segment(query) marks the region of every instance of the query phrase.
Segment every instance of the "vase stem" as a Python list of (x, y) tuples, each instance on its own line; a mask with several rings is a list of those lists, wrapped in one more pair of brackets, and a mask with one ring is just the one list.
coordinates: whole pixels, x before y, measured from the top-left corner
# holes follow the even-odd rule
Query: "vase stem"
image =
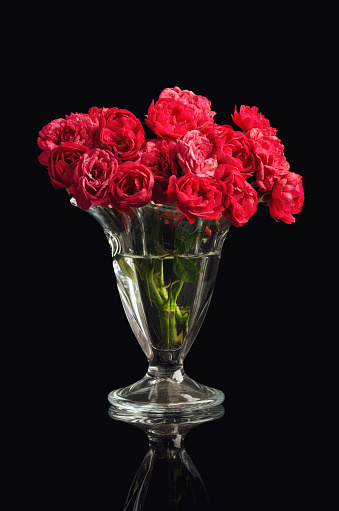
[[(152, 378), (168, 378), (179, 383), (183, 381), (185, 374), (184, 368), (182, 362), (168, 363), (161, 362), (160, 364), (158, 359), (157, 361), (151, 361), (148, 368), (147, 375)], [(163, 352), (169, 354), (171, 352)]]

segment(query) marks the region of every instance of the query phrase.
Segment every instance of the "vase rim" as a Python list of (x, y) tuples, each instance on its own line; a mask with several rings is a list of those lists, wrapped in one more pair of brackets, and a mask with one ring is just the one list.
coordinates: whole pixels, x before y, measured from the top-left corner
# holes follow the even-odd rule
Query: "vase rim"
[(168, 203), (155, 203), (154, 201), (150, 201), (145, 207), (149, 207), (163, 210), (174, 211), (174, 210), (178, 211), (179, 214), (180, 212), (176, 206), (176, 202)]

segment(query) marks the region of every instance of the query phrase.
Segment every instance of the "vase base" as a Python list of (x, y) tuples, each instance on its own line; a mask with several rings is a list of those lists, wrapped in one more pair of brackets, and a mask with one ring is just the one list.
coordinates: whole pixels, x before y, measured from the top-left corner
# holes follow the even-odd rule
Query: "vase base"
[(127, 387), (115, 390), (109, 393), (108, 398), (109, 402), (117, 408), (129, 412), (134, 412), (152, 414), (172, 414), (189, 413), (219, 405), (224, 401), (225, 396), (222, 391), (197, 383), (185, 374), (180, 373), (171, 377), (155, 377), (148, 374), (143, 378), (137, 382)]

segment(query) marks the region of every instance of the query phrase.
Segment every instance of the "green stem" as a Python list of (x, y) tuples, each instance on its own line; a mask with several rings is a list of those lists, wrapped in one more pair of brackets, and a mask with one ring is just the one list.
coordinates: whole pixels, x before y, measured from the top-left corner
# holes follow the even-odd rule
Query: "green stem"
[(176, 300), (177, 296), (176, 293), (173, 293), (173, 285), (171, 285), (170, 288), (169, 309), (169, 326), (170, 340), (172, 341), (176, 341), (178, 336), (178, 335), (176, 327), (176, 315), (175, 317)]
[(159, 267), (160, 279), (160, 287), (159, 292), (164, 301), (168, 301), (168, 297), (167, 286), (165, 286), (164, 277), (163, 262), (162, 258), (160, 261), (159, 259), (160, 269)]
[(170, 291), (170, 307), (169, 314), (170, 326), (169, 324), (170, 330), (170, 336), (172, 341), (178, 341), (179, 337), (177, 331), (177, 325), (176, 321), (178, 320), (178, 315), (177, 310), (180, 314), (180, 310), (176, 303), (181, 290), (183, 285), (183, 281), (179, 281), (179, 282), (174, 291), (173, 290), (173, 283), (171, 284)]
[(170, 336), (169, 335), (169, 316), (166, 312), (166, 303), (161, 296), (154, 281), (153, 276), (154, 272), (154, 268), (152, 263), (147, 263), (147, 267), (145, 270), (146, 288), (149, 298), (155, 305), (158, 310), (161, 330), (162, 336), (162, 340), (168, 344)]
[[(183, 335), (187, 335), (188, 331), (189, 309), (180, 309), (177, 304), (177, 300), (184, 284), (184, 280), (176, 280), (165, 286), (164, 277), (163, 260), (145, 261), (142, 265), (142, 272), (146, 287), (146, 291), (150, 301), (154, 304), (158, 311), (160, 325), (162, 338), (163, 343), (170, 347), (171, 343), (178, 345), (183, 338)], [(183, 325), (183, 329), (178, 335), (177, 325)]]
[(181, 290), (183, 285), (183, 281), (181, 280), (176, 288), (174, 293), (172, 294), (172, 298), (171, 303), (172, 305), (176, 305), (176, 302), (179, 294)]

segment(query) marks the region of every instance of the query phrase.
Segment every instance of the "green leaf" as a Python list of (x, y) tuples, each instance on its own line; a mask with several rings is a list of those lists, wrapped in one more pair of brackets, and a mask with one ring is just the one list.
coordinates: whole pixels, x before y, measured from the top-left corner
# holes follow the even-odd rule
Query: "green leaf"
[(133, 281), (136, 283), (137, 283), (137, 277), (135, 273), (129, 264), (121, 257), (117, 258), (116, 258), (118, 262), (120, 268), (123, 273)]
[(198, 272), (196, 266), (196, 260), (175, 256), (173, 263), (173, 269), (176, 275), (181, 281), (191, 283), (195, 283), (197, 278)]
[(163, 246), (164, 245), (161, 245), (158, 241), (155, 246), (156, 250), (158, 251), (159, 255), (167, 255), (167, 252)]
[(199, 231), (199, 225), (197, 221), (193, 224), (186, 220), (183, 220), (177, 228), (175, 234), (174, 245), (176, 252), (187, 252), (194, 244), (197, 238)]

